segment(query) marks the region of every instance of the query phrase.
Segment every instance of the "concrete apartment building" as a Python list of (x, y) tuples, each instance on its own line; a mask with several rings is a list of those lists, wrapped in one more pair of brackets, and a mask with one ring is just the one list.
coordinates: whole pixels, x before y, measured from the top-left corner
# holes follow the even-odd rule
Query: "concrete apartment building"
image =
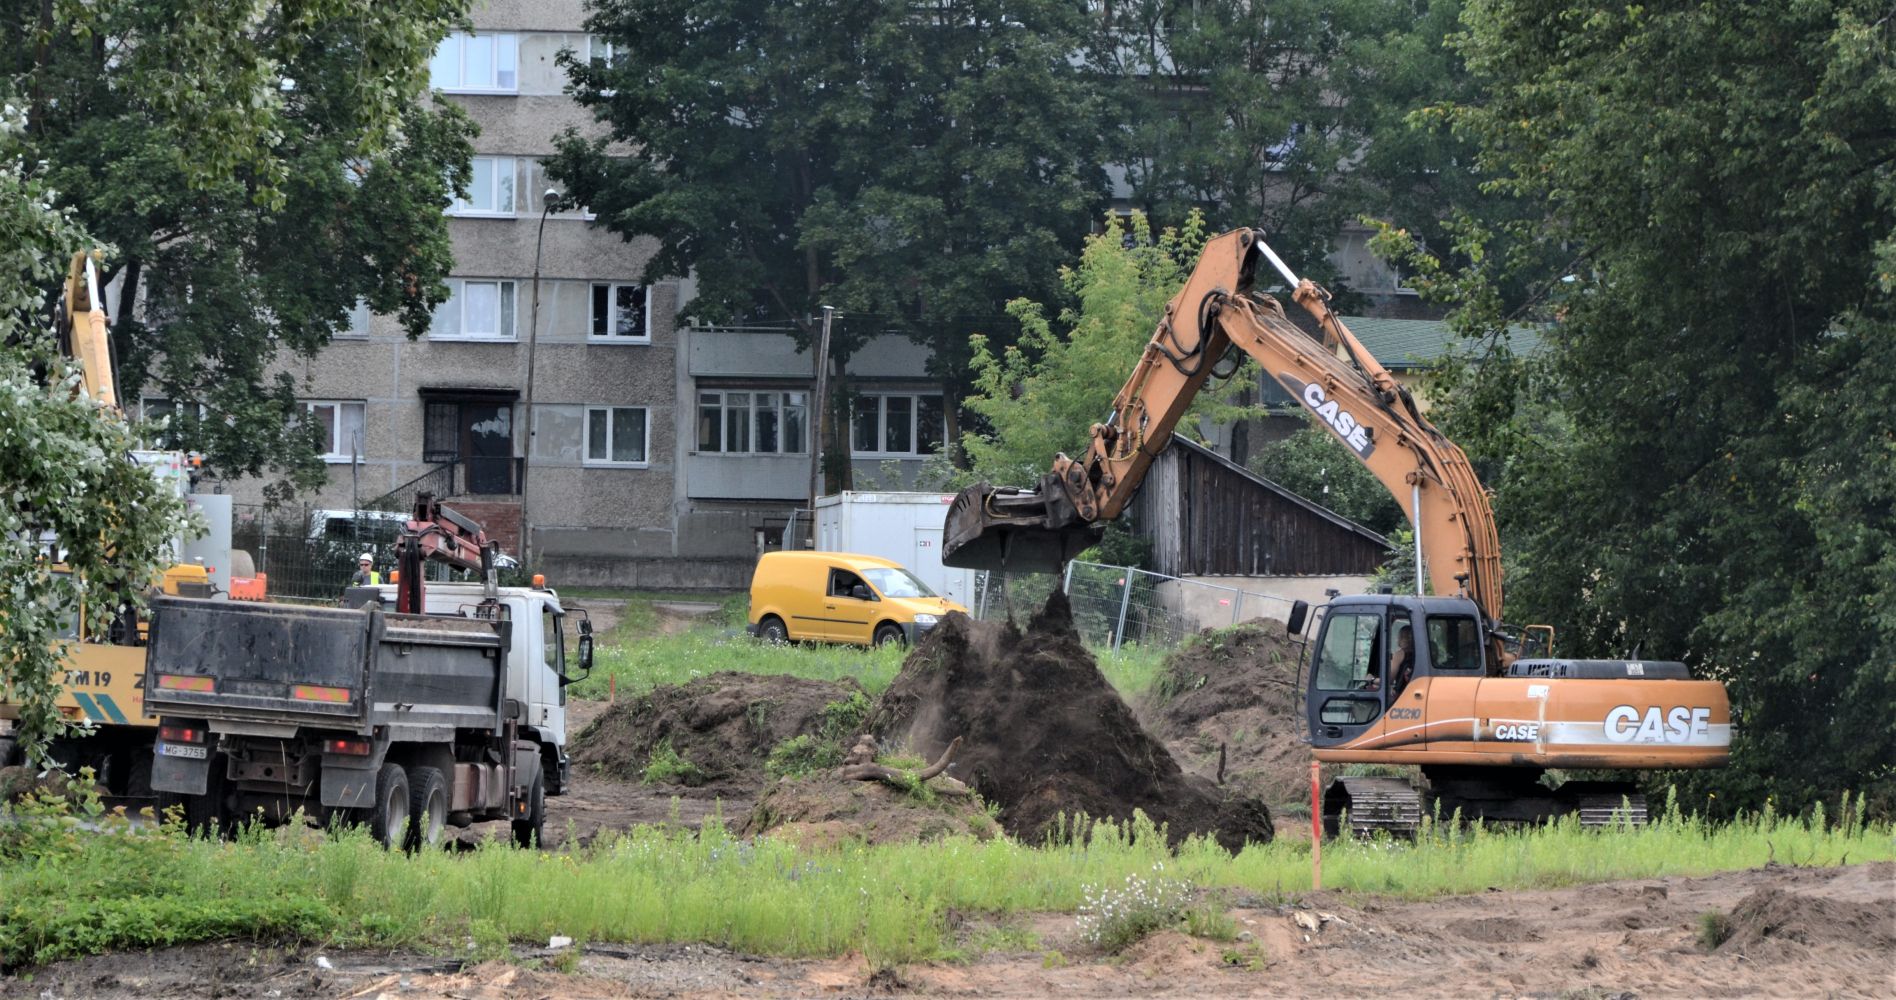
[[(472, 31), (445, 38), (431, 63), (432, 85), (480, 125), (469, 195), (448, 210), (456, 259), (451, 293), (426, 337), (411, 341), (393, 318), (358, 312), (350, 328), (315, 358), (289, 363), (308, 416), (327, 431), (329, 482), (300, 500), (312, 508), (351, 509), (393, 493), (398, 501), (424, 487), (449, 498), (518, 556), (531, 532), (531, 559), (567, 584), (742, 587), (758, 549), (779, 544), (793, 508), (808, 505), (814, 360), (780, 328), (684, 328), (690, 279), (640, 283), (655, 243), (623, 240), (574, 211), (545, 212), (543, 158), (566, 127), (592, 130), (591, 116), (568, 97), (557, 54), (607, 55), (584, 31), (580, 0), (491, 0), (472, 11)], [(866, 412), (858, 469), (885, 478), (893, 461), (905, 482), (943, 437), (940, 385), (921, 377), (925, 355), (903, 338), (885, 338), (858, 353), (851, 372)], [(240, 503), (260, 503), (263, 483), (252, 480), (224, 484)], [(539, 255), (538, 318), (534, 321), (535, 251)]]
[[(557, 54), (609, 55), (584, 32), (581, 0), (487, 0), (472, 11), (472, 31), (445, 38), (430, 67), (435, 89), (465, 109), (480, 127), (469, 195), (448, 211), (456, 258), (446, 302), (426, 337), (411, 341), (392, 318), (358, 313), (350, 329), (315, 358), (291, 363), (307, 413), (327, 432), (330, 476), (324, 489), (300, 499), (312, 508), (351, 509), (391, 494), (403, 502), (421, 487), (450, 498), (519, 556), (531, 535), (530, 558), (564, 583), (675, 588), (743, 586), (757, 551), (779, 546), (809, 500), (814, 360), (783, 327), (690, 325), (690, 278), (640, 283), (655, 243), (623, 240), (574, 211), (545, 212), (543, 158), (564, 128), (595, 129), (590, 114), (571, 100)], [(927, 351), (902, 337), (883, 337), (859, 349), (850, 361), (852, 461), (859, 488), (905, 488), (945, 445), (942, 385), (926, 375)], [(1337, 256), (1355, 285), (1407, 297), (1357, 240)], [(241, 504), (261, 501), (261, 481), (226, 483)], [(539, 260), (537, 324), (533, 307), (536, 250)]]

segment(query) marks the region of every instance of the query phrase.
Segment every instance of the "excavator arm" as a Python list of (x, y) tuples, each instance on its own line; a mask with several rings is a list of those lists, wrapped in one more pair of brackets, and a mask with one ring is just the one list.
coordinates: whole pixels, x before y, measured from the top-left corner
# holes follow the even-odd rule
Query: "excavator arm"
[(98, 284), (97, 263), (98, 251), (74, 253), (64, 291), (64, 306), (57, 323), (63, 353), (80, 361), (84, 387), (90, 396), (113, 410), (118, 407), (107, 329), (108, 320)]
[[(1408, 390), (1377, 362), (1328, 306), (1328, 293), (1309, 280), (1299, 280), (1264, 242), (1261, 231), (1241, 228), (1210, 240), (1182, 290), (1173, 298), (1104, 423), (1093, 425), (1087, 453), (1077, 460), (1060, 455), (1034, 491), (992, 487), (984, 483), (962, 491), (951, 507), (944, 533), (944, 564), (992, 570), (1052, 572), (1097, 540), (1105, 522), (1121, 514), (1199, 390), (1234, 350), (1247, 353), (1384, 485), (1410, 518), (1434, 593), (1471, 597), (1494, 628), (1500, 621), (1502, 602), (1499, 544), (1489, 500), (1463, 451), (1425, 420)], [(1253, 291), (1258, 265), (1266, 261), (1285, 278), (1295, 301), (1313, 316), (1322, 335), (1315, 338), (1292, 323), (1275, 297)]]

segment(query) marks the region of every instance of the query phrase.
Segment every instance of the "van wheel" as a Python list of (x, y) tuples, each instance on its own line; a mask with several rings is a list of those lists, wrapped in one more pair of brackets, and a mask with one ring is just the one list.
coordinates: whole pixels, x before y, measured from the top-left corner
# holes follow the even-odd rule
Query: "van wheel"
[(787, 628), (781, 620), (773, 615), (764, 618), (759, 622), (758, 636), (765, 641), (776, 644), (787, 643), (789, 639)]
[(905, 633), (899, 626), (891, 623), (883, 623), (874, 631), (873, 644), (879, 648), (892, 643), (902, 645), (906, 643)]
[(448, 789), (441, 771), (434, 767), (419, 766), (414, 768), (410, 776), (411, 792), (409, 803), (410, 820), (409, 829), (405, 839), (405, 847), (410, 851), (438, 846), (441, 841), (449, 803)]
[(406, 843), (411, 817), (411, 800), (407, 776), (401, 765), (385, 762), (378, 774), (376, 784), (376, 797), (369, 819), (371, 837), (386, 848)]

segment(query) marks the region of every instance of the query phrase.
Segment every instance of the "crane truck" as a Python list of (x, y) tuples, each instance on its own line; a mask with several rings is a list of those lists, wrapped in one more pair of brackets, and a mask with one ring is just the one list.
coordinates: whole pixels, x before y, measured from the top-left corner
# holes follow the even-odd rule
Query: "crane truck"
[[(382, 845), (414, 848), (441, 842), (445, 825), (466, 826), (477, 820), (510, 820), (515, 842), (529, 847), (542, 836), (546, 798), (568, 787), (564, 688), (591, 671), (593, 636), (584, 611), (567, 610), (539, 576), (530, 587), (499, 587), (495, 565), (499, 549), (476, 524), (423, 493), (397, 539), (398, 568), (392, 583), (348, 589), (339, 608), (168, 598), (157, 600), (144, 674), (147, 707), (160, 715), (151, 782), (160, 791), (192, 796), (200, 811), (186, 817), (198, 828), (250, 820), (364, 824)], [(480, 583), (427, 583), (424, 568), (429, 561), (481, 573)], [(578, 619), (569, 673), (566, 623)]]
[[(1105, 523), (1122, 513), (1199, 389), (1213, 376), (1228, 377), (1247, 354), (1391, 493), (1415, 529), (1419, 595), (1343, 595), (1327, 603), (1302, 681), (1306, 734), (1316, 759), (1335, 764), (1419, 765), (1424, 785), (1392, 777), (1337, 777), (1325, 791), (1322, 813), (1332, 835), (1347, 815), (1351, 830), (1413, 831), (1431, 807), (1472, 820), (1531, 823), (1577, 811), (1584, 825), (1645, 822), (1644, 798), (1631, 780), (1570, 781), (1553, 788), (1543, 778), (1555, 768), (1618, 771), (1721, 767), (1728, 762), (1732, 727), (1726, 690), (1717, 681), (1692, 679), (1682, 662), (1554, 658), (1551, 626), (1512, 630), (1503, 624), (1501, 549), (1488, 497), (1464, 452), (1426, 420), (1410, 391), (1385, 370), (1329, 308), (1327, 291), (1295, 275), (1253, 229), (1239, 229), (1210, 239), (1184, 286), (1168, 305), (1104, 423), (1092, 425), (1087, 453), (1077, 460), (1059, 454), (1034, 489), (971, 486), (953, 500), (944, 527), (944, 564), (994, 571), (1053, 572), (1099, 538)], [(1278, 300), (1255, 286), (1265, 261), (1284, 279), (1293, 299), (1315, 320), (1315, 336), (1296, 326)], [(1288, 617), (1291, 634), (1303, 635), (1310, 608), (1297, 601)]]
[[(56, 707), (76, 727), (54, 739), (48, 751), (53, 761), (71, 772), (90, 766), (112, 800), (135, 806), (152, 801), (149, 762), (157, 721), (145, 713), (141, 683), (148, 625), (127, 600), (112, 623), (93, 623), (76, 616), (60, 630), (66, 644)], [(230, 550), (231, 498), (193, 493), (198, 456), (175, 450), (137, 450), (127, 459), (146, 469), (196, 513), (204, 532), (172, 539), (170, 564), (155, 583), (158, 593), (228, 599), (261, 600), (266, 581), (247, 566), (248, 555)], [(107, 316), (99, 286), (96, 254), (81, 252), (73, 255), (54, 324), (63, 353), (78, 362), (85, 394), (99, 403), (106, 419), (120, 419)], [(0, 767), (15, 763), (24, 756), (8, 733), (0, 731)], [(46, 539), (51, 573), (68, 572), (58, 561), (58, 539)], [(18, 707), (0, 697), (0, 720), (18, 719)]]

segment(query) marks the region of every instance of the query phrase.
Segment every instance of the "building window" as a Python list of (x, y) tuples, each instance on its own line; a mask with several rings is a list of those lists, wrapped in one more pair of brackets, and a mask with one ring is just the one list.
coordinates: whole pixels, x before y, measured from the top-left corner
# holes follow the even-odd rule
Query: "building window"
[[(615, 68), (621, 65), (626, 54), (623, 49), (613, 42), (595, 35), (587, 35), (587, 58), (593, 69), (600, 70)], [(604, 88), (597, 91), (601, 97), (610, 97), (616, 95), (616, 90), (612, 88)]]
[(362, 437), (366, 405), (358, 401), (304, 401), (305, 417), (318, 427), (323, 437), (323, 460), (332, 463), (345, 463), (353, 461), (362, 454)]
[(515, 282), (502, 280), (450, 279), (448, 283), (451, 290), (450, 298), (436, 309), (430, 333), (431, 339), (512, 340), (516, 338), (515, 317)]
[(647, 410), (643, 407), (588, 407), (585, 434), (585, 464), (591, 466), (643, 467), (647, 464), (648, 444), (648, 429)]
[(160, 397), (146, 397), (140, 400), (141, 418), (150, 422), (165, 421), (165, 427), (154, 435), (153, 443), (158, 448), (165, 450), (191, 450), (197, 441), (199, 428), (207, 416), (207, 409), (201, 404), (194, 406), (180, 406), (172, 399)]
[(744, 390), (700, 391), (697, 451), (701, 453), (746, 454), (804, 454), (808, 407), (808, 393)]
[(587, 40), (589, 62), (603, 64), (608, 66), (615, 65), (623, 54), (614, 42), (596, 35), (588, 35)]
[(349, 312), (346, 326), (335, 334), (336, 339), (365, 339), (369, 337), (370, 311), (367, 301), (359, 299)]
[(517, 91), (517, 36), (510, 34), (456, 34), (445, 37), (430, 63), (431, 84), (434, 88), (451, 92), (513, 93)]
[(945, 434), (945, 416), (941, 395), (867, 394), (856, 397), (852, 420), (852, 450), (856, 455), (877, 456), (924, 456), (940, 453)]
[(595, 283), (591, 285), (589, 340), (617, 343), (650, 343), (650, 318), (647, 289), (639, 285)]
[(472, 158), (472, 177), (467, 196), (463, 198), (457, 197), (447, 210), (449, 215), (466, 216), (513, 216), (516, 210), (515, 189), (516, 162), (514, 157), (498, 156), (476, 156)]

